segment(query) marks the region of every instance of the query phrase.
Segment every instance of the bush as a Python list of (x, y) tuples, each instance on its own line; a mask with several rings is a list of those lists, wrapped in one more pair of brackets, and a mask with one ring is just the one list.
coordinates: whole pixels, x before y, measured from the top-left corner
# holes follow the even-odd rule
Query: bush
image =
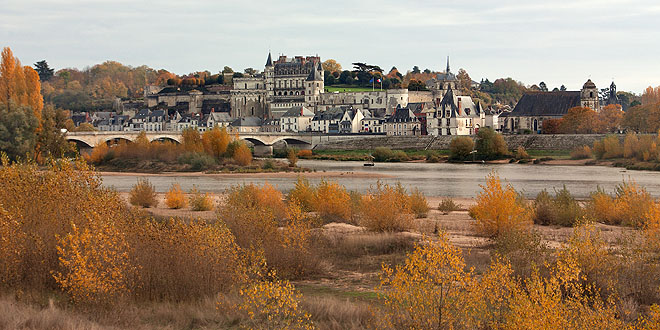
[(475, 143), (478, 157), (485, 160), (498, 159), (504, 157), (508, 154), (508, 147), (501, 134), (497, 133), (493, 130), (489, 128), (481, 128), (477, 134), (477, 139)]
[(297, 154), (298, 157), (301, 158), (309, 158), (313, 156), (313, 154), (312, 150), (305, 149), (303, 150), (299, 150)]
[(139, 206), (147, 208), (150, 207), (154, 207), (158, 205), (157, 197), (154, 186), (146, 179), (138, 179), (138, 181), (133, 187), (130, 192), (130, 196), (129, 201), (132, 205)]
[(272, 160), (268, 159), (266, 160), (265, 160), (262, 166), (262, 170), (263, 169), (271, 170), (275, 168), (275, 166)]
[(109, 160), (113, 158), (113, 154), (110, 150), (109, 146), (105, 143), (101, 143), (101, 144), (93, 148), (91, 153), (87, 155), (86, 153), (83, 158), (88, 162), (94, 164), (100, 164)]
[(372, 153), (373, 158), (374, 156), (374, 161), (378, 162), (397, 161), (405, 161), (410, 160), (406, 153), (400, 150), (393, 151), (389, 148), (383, 147), (376, 147)]
[(467, 160), (474, 149), (474, 142), (472, 138), (468, 137), (456, 137), (451, 140), (449, 147), (450, 153), (449, 158), (453, 160)]
[(476, 220), (475, 228), (480, 234), (492, 237), (496, 237), (506, 232), (514, 230), (527, 230), (532, 223), (532, 212), (518, 193), (517, 193), (510, 184), (503, 188), (500, 181), (499, 177), (494, 174), (488, 174), (485, 186), (481, 186), (483, 190), (477, 196), (477, 204), (469, 209), (470, 216)]
[(344, 187), (335, 182), (330, 182), (322, 180), (315, 189), (314, 200), (314, 210), (326, 221), (340, 221), (345, 222), (351, 219), (350, 196)]
[(460, 209), (459, 205), (455, 203), (453, 199), (446, 197), (441, 200), (441, 201), (438, 206), (438, 210), (446, 214), (451, 213), (449, 212), (460, 210)]
[(418, 188), (414, 188), (411, 193), (408, 197), (410, 201), (411, 210), (417, 218), (424, 218), (428, 215), (429, 209), (428, 203), (426, 197), (421, 192)]
[(615, 135), (609, 135), (602, 140), (594, 142), (593, 151), (596, 159), (604, 159), (621, 158), (623, 155), (623, 149), (620, 143), (619, 138)]
[(243, 166), (247, 166), (251, 164), (252, 160), (252, 153), (251, 151), (245, 143), (240, 143), (236, 150), (235, 150), (233, 154), (233, 158), (239, 165)]
[(207, 193), (202, 194), (202, 193), (198, 191), (194, 186), (189, 193), (190, 194), (189, 201), (192, 211), (208, 211), (213, 209), (213, 202), (211, 196)]
[(165, 202), (168, 208), (175, 209), (185, 208), (187, 205), (187, 201), (185, 196), (181, 189), (180, 185), (178, 183), (174, 183), (165, 195)]
[(591, 220), (614, 225), (623, 225), (641, 228), (645, 226), (649, 218), (650, 213), (655, 206), (655, 201), (652, 197), (644, 188), (640, 188), (634, 181), (629, 181), (617, 185), (614, 197), (609, 195), (599, 188), (597, 191), (592, 193), (590, 199), (587, 203), (587, 215)]
[(400, 185), (392, 186), (378, 182), (376, 186), (369, 189), (368, 193), (363, 196), (360, 205), (360, 224), (370, 230), (375, 231), (401, 231), (408, 230), (412, 227), (414, 214), (411, 207), (409, 198), (406, 194), (404, 189)]
[(592, 151), (590, 147), (588, 146), (584, 146), (580, 147), (577, 147), (571, 151), (570, 155), (571, 159), (588, 159), (592, 157)]
[(289, 165), (289, 167), (296, 167), (296, 162), (297, 164), (298, 158), (297, 153), (295, 149), (289, 149), (288, 153), (287, 154), (287, 158)]
[(516, 151), (514, 157), (515, 155), (515, 159), (522, 160), (527, 160), (531, 157), (529, 155), (526, 151), (524, 147), (520, 146), (519, 146)]
[(555, 198), (551, 197), (547, 191), (543, 190), (537, 196), (534, 203), (534, 223), (544, 225), (556, 225), (569, 227), (575, 225), (584, 216), (584, 212), (579, 203), (573, 197), (565, 186), (560, 190), (555, 192)]
[(305, 211), (312, 211), (314, 207), (315, 190), (310, 184), (308, 180), (302, 176), (298, 176), (295, 186), (288, 194), (287, 198), (289, 202), (296, 200), (303, 209)]
[(194, 171), (200, 171), (208, 169), (216, 164), (216, 160), (211, 156), (204, 153), (198, 152), (187, 152), (178, 157), (178, 162), (181, 164), (187, 164), (191, 166), (190, 169)]

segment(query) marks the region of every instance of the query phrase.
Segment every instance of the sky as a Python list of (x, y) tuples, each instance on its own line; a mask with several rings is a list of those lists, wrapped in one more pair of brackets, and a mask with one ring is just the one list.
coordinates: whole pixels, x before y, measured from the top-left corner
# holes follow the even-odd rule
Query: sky
[(25, 66), (44, 59), (55, 69), (73, 67), (81, 69), (110, 59), (132, 66), (146, 65), (180, 74), (206, 70), (216, 73), (227, 65), (238, 71), (248, 67), (263, 70), (269, 49), (273, 55), (319, 55), (322, 60), (334, 58), (346, 69), (357, 61), (378, 65), (387, 71), (394, 65), (404, 73), (416, 65), (436, 71), (444, 70), (449, 55), (453, 73), (463, 67), (475, 81), (511, 77), (528, 85), (544, 81), (550, 89), (564, 85), (570, 90), (578, 90), (587, 79), (592, 79), (599, 88), (607, 87), (613, 79), (620, 90), (641, 93), (648, 85), (660, 86), (660, 0), (571, 0), (536, 1), (502, 0), (353, 1), (341, 0), (326, 1), (178, 0), (143, 1), (105, 0), (0, 0), (0, 47), (9, 46)]

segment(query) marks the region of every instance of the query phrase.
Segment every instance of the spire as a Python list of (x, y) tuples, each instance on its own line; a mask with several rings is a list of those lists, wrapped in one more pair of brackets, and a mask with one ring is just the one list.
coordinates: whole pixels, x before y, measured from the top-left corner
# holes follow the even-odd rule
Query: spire
[(265, 66), (268, 67), (274, 66), (272, 64), (271, 52), (269, 50), (269, 52), (266, 64)]
[(449, 73), (450, 72), (449, 57), (450, 56), (447, 56), (447, 60), (446, 73)]

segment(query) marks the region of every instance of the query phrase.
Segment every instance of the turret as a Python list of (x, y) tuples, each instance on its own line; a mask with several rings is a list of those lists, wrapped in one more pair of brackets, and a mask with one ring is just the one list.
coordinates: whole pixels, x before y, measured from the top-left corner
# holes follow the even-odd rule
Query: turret
[(314, 66), (307, 78), (305, 82), (305, 103), (308, 108), (316, 109), (316, 105), (320, 99), (320, 95), (324, 90), (324, 86), (323, 69), (319, 60)]
[(583, 86), (581, 92), (581, 106), (590, 108), (598, 112), (600, 109), (598, 90), (595, 84), (589, 79)]

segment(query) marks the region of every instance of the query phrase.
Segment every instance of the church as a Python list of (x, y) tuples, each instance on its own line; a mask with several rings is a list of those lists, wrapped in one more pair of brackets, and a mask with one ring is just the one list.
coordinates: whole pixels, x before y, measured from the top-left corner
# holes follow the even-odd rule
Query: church
[(551, 92), (535, 91), (531, 91), (524, 94), (511, 112), (503, 113), (499, 116), (500, 125), (503, 132), (514, 133), (529, 131), (536, 133), (541, 133), (544, 121), (550, 119), (560, 119), (567, 113), (570, 108), (577, 107), (588, 107), (598, 112), (600, 109), (599, 91), (594, 83), (589, 79), (583, 86), (580, 91), (557, 91)]

